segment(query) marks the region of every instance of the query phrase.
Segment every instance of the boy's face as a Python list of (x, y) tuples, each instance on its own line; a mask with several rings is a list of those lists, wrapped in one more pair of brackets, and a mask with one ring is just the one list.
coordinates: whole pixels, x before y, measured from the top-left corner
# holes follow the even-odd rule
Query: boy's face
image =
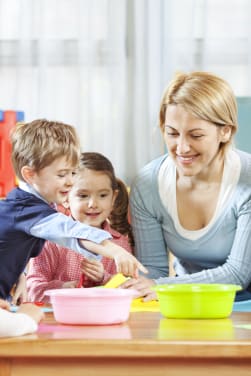
[(42, 169), (38, 172), (34, 172), (31, 181), (29, 182), (33, 187), (48, 203), (52, 203), (61, 204), (65, 202), (72, 187), (74, 180), (76, 170), (74, 165), (73, 167), (65, 157), (60, 157), (53, 162), (48, 166)]

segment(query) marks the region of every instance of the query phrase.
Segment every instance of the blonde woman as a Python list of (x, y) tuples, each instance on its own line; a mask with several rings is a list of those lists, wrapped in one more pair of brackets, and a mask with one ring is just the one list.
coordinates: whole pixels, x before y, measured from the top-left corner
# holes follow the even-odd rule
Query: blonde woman
[[(132, 279), (124, 284), (125, 288), (137, 288), (146, 301), (156, 296), (149, 288), (155, 284), (202, 283), (227, 283), (241, 285), (244, 291), (237, 294), (237, 299), (251, 299), (251, 294), (247, 291), (251, 280), (251, 155), (234, 148), (233, 137), (237, 130), (237, 106), (234, 94), (229, 84), (221, 78), (206, 72), (178, 73), (165, 91), (160, 106), (160, 128), (167, 148), (168, 154), (151, 162), (140, 172), (131, 189), (131, 217), (135, 240), (135, 256), (148, 268), (150, 279), (142, 277), (138, 280)], [(168, 249), (173, 252), (175, 276), (168, 276)]]

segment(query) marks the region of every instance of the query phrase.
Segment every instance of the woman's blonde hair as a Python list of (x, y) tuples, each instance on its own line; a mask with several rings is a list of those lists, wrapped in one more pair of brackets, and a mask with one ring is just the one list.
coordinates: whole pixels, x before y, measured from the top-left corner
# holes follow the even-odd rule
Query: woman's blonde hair
[(235, 96), (231, 87), (225, 80), (217, 76), (207, 72), (193, 72), (189, 73), (177, 73), (164, 92), (161, 102), (159, 118), (159, 124), (163, 133), (164, 128), (167, 105), (180, 105), (189, 113), (198, 118), (212, 123), (219, 127), (227, 125), (231, 127), (231, 136), (228, 142), (220, 144), (223, 151), (224, 149), (233, 143), (233, 137), (238, 128), (237, 113), (237, 104)]
[(18, 123), (11, 134), (12, 148), (12, 162), (15, 173), (20, 180), (23, 180), (21, 170), (23, 166), (30, 166), (37, 172), (51, 164), (56, 159), (65, 155), (67, 159), (73, 166), (78, 166), (80, 154), (80, 144), (74, 127), (70, 125), (54, 121), (49, 121), (45, 119), (39, 119), (28, 123)]

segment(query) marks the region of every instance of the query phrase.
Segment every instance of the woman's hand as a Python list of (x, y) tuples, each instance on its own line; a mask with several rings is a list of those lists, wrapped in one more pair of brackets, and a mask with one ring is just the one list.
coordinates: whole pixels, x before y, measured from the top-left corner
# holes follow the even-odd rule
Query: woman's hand
[(139, 297), (143, 297), (143, 301), (157, 300), (157, 296), (155, 292), (151, 290), (151, 287), (155, 285), (155, 282), (151, 279), (141, 276), (140, 276), (136, 279), (132, 278), (127, 280), (122, 285), (121, 283), (120, 288), (129, 289), (135, 289), (139, 292)]
[(104, 267), (102, 263), (102, 262), (92, 259), (90, 259), (84, 258), (81, 263), (81, 269), (85, 276), (95, 282), (100, 282), (103, 280), (104, 274)]

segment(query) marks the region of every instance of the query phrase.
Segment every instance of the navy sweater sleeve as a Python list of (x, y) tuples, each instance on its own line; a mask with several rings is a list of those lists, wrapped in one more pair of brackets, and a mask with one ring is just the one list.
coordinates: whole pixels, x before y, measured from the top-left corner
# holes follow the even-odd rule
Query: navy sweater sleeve
[(38, 255), (42, 249), (45, 240), (35, 237), (30, 234), (30, 229), (36, 222), (45, 217), (57, 212), (45, 202), (33, 195), (18, 188), (16, 188), (9, 193), (5, 200), (0, 201), (0, 288), (0, 297), (4, 298), (8, 297), (12, 287), (16, 282), (19, 276), (24, 269), (30, 258)]

